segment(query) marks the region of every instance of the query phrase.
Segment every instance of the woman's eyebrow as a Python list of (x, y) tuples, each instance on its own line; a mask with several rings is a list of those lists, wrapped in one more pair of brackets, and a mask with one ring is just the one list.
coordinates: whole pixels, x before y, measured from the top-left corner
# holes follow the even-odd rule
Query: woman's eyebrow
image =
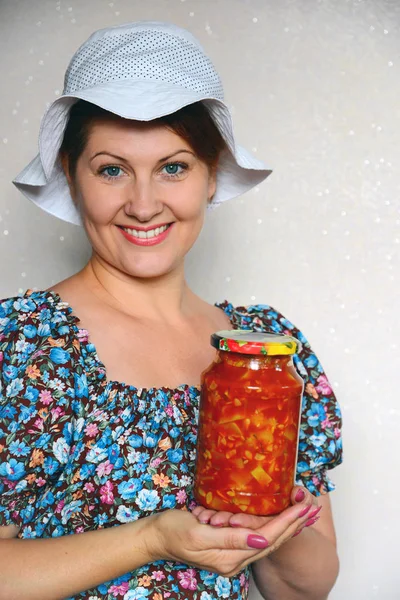
[[(127, 159), (106, 151), (99, 151), (90, 158), (90, 162), (91, 161), (96, 157), (100, 155), (105, 155), (110, 156), (116, 159), (124, 162), (128, 162)], [(195, 156), (194, 153), (186, 149), (179, 149), (172, 154), (165, 157), (159, 159), (159, 163), (166, 161), (170, 159), (176, 155), (182, 153), (188, 153), (194, 156)]]

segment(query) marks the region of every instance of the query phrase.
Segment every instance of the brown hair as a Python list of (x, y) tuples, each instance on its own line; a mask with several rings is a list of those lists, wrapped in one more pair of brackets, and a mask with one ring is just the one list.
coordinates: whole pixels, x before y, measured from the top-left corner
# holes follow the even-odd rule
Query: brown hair
[[(155, 119), (152, 123), (162, 124), (174, 132), (187, 142), (195, 153), (211, 170), (216, 167), (220, 153), (225, 147), (225, 142), (207, 109), (200, 101), (187, 106), (171, 114)], [(121, 119), (121, 117), (87, 101), (79, 100), (71, 109), (60, 150), (60, 154), (68, 158), (68, 169), (70, 176), (74, 178), (78, 160), (84, 150), (88, 140), (91, 125), (96, 121), (103, 120)]]

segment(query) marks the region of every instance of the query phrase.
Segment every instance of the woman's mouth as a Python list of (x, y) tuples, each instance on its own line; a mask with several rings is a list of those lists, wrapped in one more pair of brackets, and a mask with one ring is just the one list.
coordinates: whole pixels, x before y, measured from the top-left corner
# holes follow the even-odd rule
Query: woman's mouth
[(138, 229), (119, 226), (118, 227), (126, 239), (130, 242), (137, 245), (146, 246), (155, 245), (160, 243), (165, 240), (169, 233), (173, 223), (156, 226), (156, 227), (147, 229), (143, 228)]

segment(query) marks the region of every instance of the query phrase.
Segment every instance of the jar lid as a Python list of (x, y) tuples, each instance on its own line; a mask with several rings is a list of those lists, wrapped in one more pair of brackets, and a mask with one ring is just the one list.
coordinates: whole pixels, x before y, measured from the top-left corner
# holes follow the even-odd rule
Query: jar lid
[(259, 355), (267, 355), (271, 356), (278, 355), (291, 355), (301, 348), (300, 342), (291, 336), (250, 331), (248, 330), (228, 330), (224, 331), (219, 331), (211, 335), (211, 345), (219, 350), (237, 353)]

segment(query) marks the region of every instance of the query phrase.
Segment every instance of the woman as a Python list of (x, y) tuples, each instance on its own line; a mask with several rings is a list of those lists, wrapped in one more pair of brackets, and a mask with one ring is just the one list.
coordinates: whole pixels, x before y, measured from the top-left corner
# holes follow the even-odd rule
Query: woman
[[(84, 270), (47, 290), (2, 301), (0, 311), (1, 386), (0, 423), (0, 597), (18, 599), (84, 598), (88, 599), (247, 598), (250, 567), (262, 596), (267, 599), (326, 599), (338, 572), (335, 536), (328, 495), (320, 495), (334, 488), (325, 473), (341, 461), (340, 414), (332, 391), (315, 355), (301, 333), (275, 310), (266, 306), (234, 307), (229, 303), (211, 306), (191, 292), (184, 278), (184, 258), (200, 233), (207, 207), (236, 196), (262, 181), (271, 172), (235, 143), (219, 77), (196, 40), (187, 32), (170, 24), (143, 22), (102, 30), (93, 34), (74, 56), (66, 73), (64, 94), (51, 105), (42, 122), (39, 141), (40, 153), (14, 183), (43, 209), (64, 220), (83, 225), (94, 251)], [(234, 328), (291, 333), (304, 343), (295, 365), (307, 382), (298, 460), (298, 485), (293, 490), (291, 507), (273, 518), (210, 511), (195, 505), (191, 497), (200, 373), (214, 358), (208, 339), (213, 331)]]

